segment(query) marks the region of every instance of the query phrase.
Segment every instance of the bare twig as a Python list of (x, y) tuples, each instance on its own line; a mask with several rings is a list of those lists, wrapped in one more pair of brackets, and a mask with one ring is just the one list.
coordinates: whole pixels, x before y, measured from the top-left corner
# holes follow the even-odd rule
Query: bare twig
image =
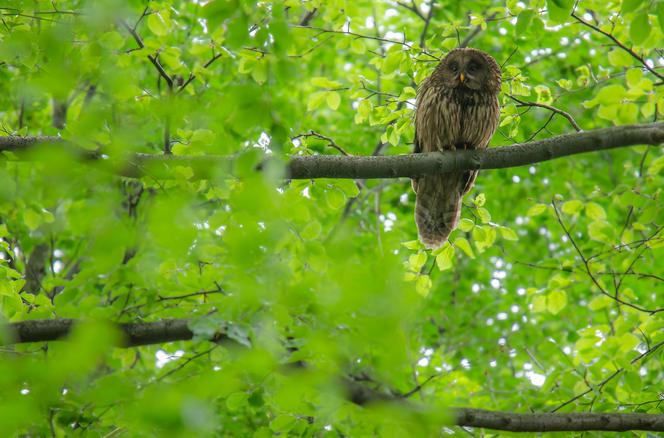
[[(473, 39), (482, 31), (482, 27), (478, 25), (472, 30), (470, 34), (465, 37), (464, 40), (459, 43), (459, 47), (463, 48), (468, 46)], [(497, 12), (495, 12), (485, 19), (485, 23), (491, 21), (497, 16)]]
[(311, 129), (308, 133), (300, 134), (295, 136), (290, 139), (295, 141), (295, 139), (312, 137), (324, 140), (328, 142), (327, 146), (331, 147), (335, 149), (345, 156), (350, 156), (350, 154), (346, 152), (343, 148), (336, 144), (336, 142), (331, 138), (327, 136), (321, 134)]
[(220, 345), (213, 345), (211, 348), (195, 354), (189, 357), (177, 366), (165, 373), (158, 377), (157, 377), (156, 381), (160, 381), (173, 374), (179, 371), (193, 361), (197, 359), (210, 353)]
[[(178, 93), (183, 91), (196, 77), (197, 76), (192, 73), (191, 72), (187, 80), (181, 85), (180, 86), (177, 91)], [(222, 56), (222, 53), (217, 53), (216, 55), (213, 51), (213, 55), (210, 60), (207, 61), (202, 67), (206, 69)]]
[[(173, 80), (164, 69), (161, 65), (156, 55), (150, 55), (146, 55), (150, 61), (154, 66), (158, 72), (161, 77), (165, 80), (170, 90), (173, 88)], [(145, 47), (143, 42), (141, 38), (138, 34), (135, 28), (128, 25), (125, 21), (120, 21), (121, 25), (129, 32), (136, 42), (140, 49)], [(144, 14), (141, 18), (145, 15), (145, 11)]]
[(299, 24), (301, 26), (308, 26), (310, 22), (315, 16), (318, 10), (318, 8), (314, 8), (311, 10), (306, 12), (302, 18)]
[[(557, 411), (573, 402), (595, 390), (601, 391), (602, 388), (609, 382), (617, 376), (624, 371), (624, 368), (619, 368), (603, 380), (594, 388), (587, 383), (589, 387), (589, 389), (577, 395), (561, 404), (551, 411), (552, 413)], [(662, 341), (652, 347), (639, 355), (630, 361), (630, 364), (634, 364), (657, 351), (658, 349), (664, 345), (664, 341)]]
[[(357, 38), (368, 39), (388, 43), (394, 44), (401, 45), (409, 49), (414, 50), (413, 45), (403, 41), (392, 40), (386, 38), (360, 34), (354, 32), (348, 31), (337, 30), (327, 29), (309, 26), (290, 25), (294, 28), (313, 30), (319, 32), (320, 34), (329, 33), (353, 36)], [(424, 50), (420, 52), (436, 60), (440, 60), (438, 57)]]
[(592, 24), (584, 20), (576, 15), (576, 4), (570, 15), (580, 23), (596, 32), (597, 32), (607, 37), (612, 41), (619, 47), (643, 65), (643, 67), (659, 79), (664, 81), (664, 76), (658, 72), (646, 62), (646, 60), (611, 34)]
[(587, 274), (593, 283), (603, 295), (607, 296), (619, 303), (627, 306), (639, 311), (651, 314), (653, 314), (664, 311), (664, 308), (648, 309), (642, 307), (625, 301), (615, 295), (610, 294), (599, 282), (592, 272), (589, 262), (567, 228), (562, 219), (558, 210), (556, 203), (552, 200), (552, 205), (558, 221), (567, 237), (570, 241), (583, 263)]
[(426, 20), (425, 16), (424, 15), (417, 6), (417, 5), (414, 0), (411, 0), (411, 4), (405, 4), (407, 3), (397, 1), (396, 4), (412, 12), (417, 15), (420, 19), (425, 20)]
[(554, 113), (562, 116), (567, 119), (574, 129), (578, 132), (582, 131), (581, 127), (578, 124), (574, 119), (569, 113), (559, 109), (550, 105), (532, 102), (527, 102), (513, 96), (514, 95), (507, 94), (507, 96), (518, 104), (517, 106), (526, 107), (538, 107), (546, 109)]
[(435, 0), (431, 0), (429, 6), (429, 10), (425, 19), (424, 20), (424, 26), (422, 31), (420, 35), (420, 47), (425, 48), (426, 44), (426, 38), (430, 23), (432, 19), (435, 6)]

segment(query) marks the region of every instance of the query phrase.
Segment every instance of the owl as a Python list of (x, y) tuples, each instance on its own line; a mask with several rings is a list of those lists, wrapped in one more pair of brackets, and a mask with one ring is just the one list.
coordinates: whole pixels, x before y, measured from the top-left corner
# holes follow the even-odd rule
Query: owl
[[(415, 153), (462, 149), (486, 148), (497, 127), (500, 113), (498, 97), (501, 86), (501, 69), (492, 56), (482, 51), (469, 48), (461, 48), (450, 51), (428, 78), (424, 80), (418, 91), (415, 118)], [(412, 185), (416, 195), (415, 218), (421, 242), (428, 248), (439, 248), (447, 239), (459, 220), (462, 198), (474, 185), (478, 171), (460, 171), (419, 177), (412, 180)]]

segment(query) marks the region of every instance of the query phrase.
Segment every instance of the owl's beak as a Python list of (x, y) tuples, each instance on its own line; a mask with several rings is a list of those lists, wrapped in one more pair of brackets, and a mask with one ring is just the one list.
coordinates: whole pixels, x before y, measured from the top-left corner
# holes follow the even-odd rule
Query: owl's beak
[(461, 72), (459, 76), (460, 81), (462, 84), (465, 80), (465, 76), (463, 72)]

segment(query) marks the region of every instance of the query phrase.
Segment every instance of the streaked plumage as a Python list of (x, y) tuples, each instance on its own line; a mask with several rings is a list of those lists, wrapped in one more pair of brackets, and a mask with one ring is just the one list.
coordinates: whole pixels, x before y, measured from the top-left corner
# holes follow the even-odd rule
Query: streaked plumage
[[(464, 48), (453, 50), (444, 58), (431, 75), (421, 85), (418, 91), (415, 121), (415, 152), (427, 152), (468, 148), (486, 148), (497, 127), (500, 113), (498, 99), (501, 81), (500, 67), (490, 55), (475, 49)], [(466, 171), (421, 177), (413, 180), (413, 188), (417, 195), (415, 214), (420, 239), (427, 247), (434, 248), (441, 246), (459, 221), (462, 197), (473, 187), (478, 171)]]

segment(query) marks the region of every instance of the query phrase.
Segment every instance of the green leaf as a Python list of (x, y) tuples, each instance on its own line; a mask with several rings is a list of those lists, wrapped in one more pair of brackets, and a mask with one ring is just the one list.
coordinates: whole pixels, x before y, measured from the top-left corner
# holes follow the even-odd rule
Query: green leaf
[(339, 93), (335, 91), (332, 91), (327, 93), (326, 97), (326, 101), (329, 107), (333, 110), (337, 110), (339, 107), (341, 101), (341, 97)]
[(30, 230), (34, 230), (38, 228), (43, 222), (42, 215), (38, 213), (32, 209), (28, 209), (23, 212), (23, 220)]
[(334, 181), (334, 185), (343, 191), (345, 195), (349, 198), (354, 198), (358, 196), (360, 192), (357, 184), (354, 180), (346, 179), (339, 179)]
[(521, 12), (518, 16), (516, 25), (515, 29), (516, 35), (522, 37), (526, 37), (525, 33), (530, 25), (535, 14), (534, 10), (528, 9)]
[(237, 411), (246, 406), (248, 406), (248, 402), (249, 394), (245, 392), (235, 392), (227, 397), (226, 402), (226, 406), (229, 410), (233, 411)]
[(619, 339), (618, 338), (621, 352), (626, 353), (632, 350), (642, 342), (637, 337), (631, 333), (624, 333)]
[(547, 309), (550, 313), (555, 315), (565, 308), (567, 304), (567, 295), (565, 291), (561, 290), (554, 290), (548, 294), (547, 299)]
[(603, 308), (609, 307), (615, 301), (605, 295), (599, 295), (592, 299), (588, 304), (589, 308), (594, 311), (599, 310)]
[(565, 214), (571, 215), (575, 215), (579, 213), (583, 208), (583, 204), (581, 201), (577, 200), (566, 201), (562, 206), (561, 209)]
[(643, 380), (638, 371), (636, 370), (628, 370), (623, 373), (623, 379), (626, 389), (636, 394), (641, 393), (643, 386)]
[(586, 203), (586, 215), (591, 219), (596, 221), (600, 221), (605, 220), (607, 216), (605, 210), (599, 204), (592, 202)]
[(549, 87), (543, 85), (539, 85), (535, 87), (535, 91), (537, 96), (537, 103), (547, 104), (551, 104), (553, 101), (553, 97), (549, 88)]
[(601, 242), (609, 244), (613, 241), (613, 237), (615, 233), (611, 225), (605, 222), (601, 221), (596, 221), (588, 224), (588, 234), (591, 239)]
[(643, 73), (640, 69), (637, 68), (628, 70), (625, 76), (626, 80), (626, 82), (630, 88), (637, 87), (640, 83), (640, 82), (643, 77)]
[(260, 60), (255, 63), (251, 73), (252, 78), (259, 84), (263, 84), (266, 82), (268, 73), (268, 63), (264, 60)]
[(454, 247), (449, 244), (445, 244), (442, 250), (436, 257), (436, 263), (440, 271), (444, 271), (450, 269), (453, 265), (453, 259), (455, 251)]
[(661, 156), (650, 163), (650, 164), (647, 171), (648, 175), (653, 176), (659, 174), (664, 167), (664, 156)]
[(553, 22), (564, 22), (570, 19), (570, 13), (572, 9), (573, 5), (573, 0), (547, 0), (547, 9), (549, 17)]
[(557, 81), (557, 84), (562, 88), (566, 90), (570, 90), (571, 89), (573, 85), (572, 81), (571, 81), (567, 79), (561, 79)]
[(468, 232), (472, 230), (475, 225), (473, 221), (467, 218), (462, 218), (459, 223), (459, 224), (458, 228), (462, 231), (464, 232)]
[(426, 262), (428, 257), (426, 252), (422, 251), (415, 254), (409, 255), (408, 265), (409, 269), (415, 272), (420, 272), (422, 267)]
[(530, 207), (528, 211), (527, 212), (527, 216), (537, 216), (543, 213), (547, 210), (547, 205), (543, 204), (539, 203), (541, 204), (536, 204)]
[(490, 222), (491, 220), (491, 216), (488, 210), (482, 207), (481, 207), (476, 210), (476, 211), (481, 221), (481, 222), (485, 224)]
[(621, 14), (623, 14), (631, 12), (637, 9), (644, 4), (643, 0), (622, 0), (621, 10)]
[(547, 297), (544, 295), (535, 295), (532, 300), (533, 310), (534, 312), (541, 313), (547, 310)]
[(342, 191), (335, 188), (328, 188), (325, 192), (325, 198), (328, 205), (335, 210), (341, 208), (345, 205), (346, 199), (345, 195)]
[(474, 198), (473, 202), (477, 207), (481, 207), (485, 204), (486, 200), (486, 197), (484, 193), (480, 193)]
[(162, 16), (162, 14), (158, 12), (148, 15), (147, 19), (147, 23), (148, 27), (155, 35), (160, 36), (164, 36), (168, 34), (169, 30), (166, 22)]
[(399, 101), (403, 101), (415, 98), (416, 96), (416, 90), (412, 87), (404, 87), (399, 97)]
[(312, 221), (307, 224), (300, 234), (303, 239), (307, 240), (311, 240), (315, 239), (321, 235), (322, 229), (320, 222), (316, 221)]
[(353, 53), (361, 55), (365, 53), (367, 49), (365, 44), (363, 40), (359, 38), (357, 38), (352, 41), (350, 46)]
[(620, 102), (624, 96), (626, 91), (622, 85), (615, 84), (603, 87), (599, 92), (596, 98), (599, 103), (604, 105), (611, 104), (615, 104)]
[(417, 293), (424, 297), (428, 296), (433, 283), (431, 279), (428, 275), (419, 275), (416, 281), (416, 289)]
[(468, 240), (462, 237), (458, 237), (454, 242), (454, 246), (459, 248), (469, 257), (474, 259), (476, 257), (475, 256), (469, 243)]
[(642, 43), (647, 39), (650, 34), (651, 30), (647, 13), (642, 13), (638, 15), (631, 21), (630, 26), (629, 34), (631, 39), (633, 43), (638, 45)]
[(623, 50), (619, 48), (615, 48), (609, 52), (608, 57), (609, 62), (612, 66), (619, 67), (629, 67), (633, 65), (634, 59), (627, 53)]
[(660, 27), (660, 29), (664, 34), (664, 2), (657, 2), (655, 6), (656, 10), (655, 10)]
[(405, 247), (412, 250), (417, 250), (422, 249), (422, 244), (418, 241), (420, 240), (413, 240), (409, 241), (400, 243)]
[(519, 240), (518, 236), (515, 231), (510, 228), (506, 227), (500, 227), (499, 229), (502, 237), (503, 239), (511, 241), (515, 241)]
[(297, 421), (297, 418), (291, 415), (279, 415), (270, 422), (269, 426), (272, 431), (279, 433), (286, 433), (292, 429), (295, 425)]
[(328, 88), (332, 89), (341, 88), (342, 86), (341, 82), (336, 81), (329, 79), (325, 77), (315, 77), (311, 79), (311, 82), (314, 86), (322, 88)]
[(307, 103), (307, 111), (311, 111), (317, 109), (327, 97), (327, 93), (322, 91), (318, 92), (315, 92), (309, 95), (309, 97)]

